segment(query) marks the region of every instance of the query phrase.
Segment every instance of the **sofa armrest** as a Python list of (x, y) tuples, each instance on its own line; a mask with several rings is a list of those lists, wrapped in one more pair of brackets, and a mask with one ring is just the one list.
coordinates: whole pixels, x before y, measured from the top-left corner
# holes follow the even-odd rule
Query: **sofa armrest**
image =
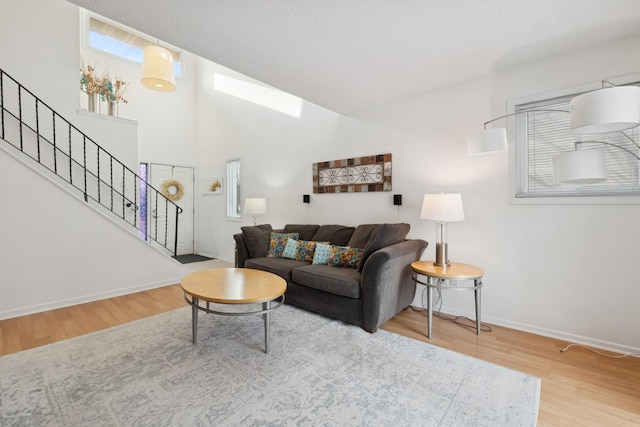
[(428, 244), (425, 240), (413, 239), (385, 247), (373, 253), (366, 261), (363, 267), (361, 278), (361, 300), (363, 328), (369, 331), (374, 331), (382, 324), (410, 305), (414, 297), (416, 285), (412, 278), (412, 271), (410, 264), (415, 261), (419, 260)]
[(238, 233), (233, 235), (235, 242), (235, 268), (244, 268), (245, 261), (250, 258), (249, 252), (244, 237), (243, 233)]

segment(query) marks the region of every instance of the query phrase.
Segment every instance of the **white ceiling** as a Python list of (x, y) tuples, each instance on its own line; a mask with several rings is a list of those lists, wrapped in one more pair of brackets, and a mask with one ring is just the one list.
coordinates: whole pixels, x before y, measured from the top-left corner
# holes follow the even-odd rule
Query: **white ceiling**
[(503, 68), (640, 33), (640, 0), (282, 0), (67, 0), (73, 3), (304, 99), (339, 113), (348, 113), (400, 99), (447, 85), (488, 74)]

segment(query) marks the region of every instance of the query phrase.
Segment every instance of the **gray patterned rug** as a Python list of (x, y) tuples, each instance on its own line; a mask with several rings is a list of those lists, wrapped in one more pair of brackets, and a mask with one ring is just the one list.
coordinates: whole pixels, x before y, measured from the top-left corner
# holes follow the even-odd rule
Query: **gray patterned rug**
[(200, 314), (197, 347), (191, 344), (191, 317), (189, 307), (91, 334), (0, 358), (0, 426), (289, 426), (532, 426), (536, 424), (540, 385), (539, 379), (382, 330), (375, 334), (285, 305), (272, 314), (270, 353), (263, 353), (263, 323), (258, 316), (233, 317)]

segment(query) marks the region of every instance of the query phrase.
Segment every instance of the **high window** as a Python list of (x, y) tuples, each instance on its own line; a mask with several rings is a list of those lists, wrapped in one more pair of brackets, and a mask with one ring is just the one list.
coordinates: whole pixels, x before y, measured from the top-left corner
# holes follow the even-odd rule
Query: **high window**
[(227, 178), (227, 219), (241, 219), (241, 180), (240, 159), (238, 158), (233, 159), (227, 160), (226, 166)]
[[(91, 48), (115, 57), (139, 64), (142, 64), (143, 58), (143, 51), (145, 46), (158, 44), (158, 41), (142, 33), (94, 14), (84, 11), (85, 20), (84, 31), (85, 43), (87, 47)], [(162, 43), (162, 46), (171, 52), (173, 61), (174, 71), (175, 77), (180, 77), (182, 73), (182, 68), (180, 58), (180, 52), (176, 49)]]

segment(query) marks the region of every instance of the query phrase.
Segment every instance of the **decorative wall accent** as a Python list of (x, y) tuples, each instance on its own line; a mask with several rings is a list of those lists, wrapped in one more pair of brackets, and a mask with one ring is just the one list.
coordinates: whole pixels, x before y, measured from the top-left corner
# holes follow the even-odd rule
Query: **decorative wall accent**
[(201, 181), (201, 195), (223, 195), (224, 193), (223, 177), (216, 177), (208, 179)]
[(175, 180), (165, 180), (161, 185), (160, 192), (168, 199), (174, 202), (179, 201), (184, 195), (184, 188), (183, 184), (179, 181)]
[(315, 163), (313, 165), (313, 193), (371, 192), (382, 191), (391, 191), (392, 173), (392, 153), (383, 154)]

